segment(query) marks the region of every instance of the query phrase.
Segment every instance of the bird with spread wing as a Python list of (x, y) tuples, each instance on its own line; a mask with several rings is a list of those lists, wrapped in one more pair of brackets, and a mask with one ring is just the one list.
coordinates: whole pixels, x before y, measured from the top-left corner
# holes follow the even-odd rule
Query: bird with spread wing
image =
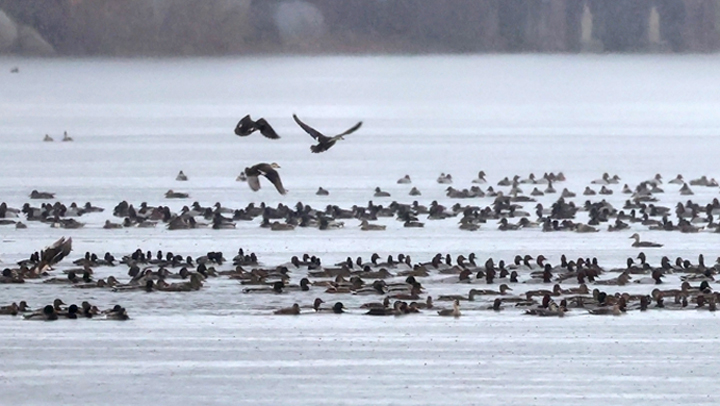
[(261, 134), (267, 138), (274, 139), (279, 139), (280, 137), (265, 119), (261, 118), (255, 121), (251, 119), (250, 115), (245, 115), (238, 123), (234, 131), (236, 135), (243, 137), (251, 134), (256, 131), (260, 131)]
[(253, 191), (258, 191), (260, 188), (260, 176), (263, 176), (269, 180), (276, 188), (280, 194), (285, 195), (287, 192), (283, 185), (278, 172), (275, 170), (281, 167), (275, 163), (270, 164), (264, 163), (260, 163), (253, 166), (245, 168), (244, 172), (247, 177), (247, 183)]
[(295, 115), (292, 116), (299, 126), (316, 140), (318, 141), (318, 145), (312, 145), (310, 150), (314, 153), (320, 153), (326, 151), (332, 147), (337, 141), (342, 140), (344, 136), (352, 133), (361, 128), (362, 122), (358, 122), (356, 125), (344, 132), (335, 136), (331, 137), (326, 136), (303, 122)]

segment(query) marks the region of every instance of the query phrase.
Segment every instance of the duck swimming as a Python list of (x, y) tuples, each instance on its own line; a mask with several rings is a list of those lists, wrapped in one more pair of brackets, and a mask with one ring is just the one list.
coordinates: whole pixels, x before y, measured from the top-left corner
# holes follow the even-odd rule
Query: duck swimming
[(32, 199), (52, 199), (55, 197), (55, 193), (45, 192), (40, 192), (36, 190), (33, 190), (30, 195), (31, 200)]
[(664, 245), (662, 244), (645, 241), (640, 241), (640, 237), (638, 233), (634, 233), (630, 238), (635, 240), (632, 245), (634, 247), (661, 247)]
[(411, 180), (410, 176), (406, 174), (405, 176), (397, 180), (397, 184), (408, 184), (412, 183)]
[(374, 193), (374, 197), (389, 197), (391, 196), (390, 193), (386, 192), (381, 190), (380, 187), (376, 187)]
[(265, 119), (261, 118), (254, 122), (249, 115), (247, 115), (238, 122), (234, 131), (236, 135), (242, 137), (247, 136), (256, 131), (260, 131), (261, 134), (267, 138), (272, 139), (279, 139), (280, 137)]
[(180, 171), (176, 177), (176, 181), (187, 181), (188, 179), (188, 177), (184, 174), (182, 170), (180, 170)]
[(72, 142), (73, 140), (69, 135), (68, 137), (67, 131), (65, 131), (62, 140), (64, 142)]
[(362, 121), (358, 123), (354, 126), (342, 133), (332, 137), (328, 137), (303, 122), (293, 113), (293, 118), (299, 126), (316, 140), (319, 144), (311, 146), (311, 151), (314, 153), (320, 153), (329, 150), (337, 141), (345, 139), (343, 137), (352, 133), (359, 129), (362, 125)]
[(485, 177), (486, 175), (484, 171), (481, 170), (478, 174), (478, 176), (477, 178), (472, 180), (472, 183), (480, 184), (484, 184), (488, 182), (486, 181)]
[(438, 315), (443, 316), (451, 316), (457, 318), (461, 316), (461, 313), (459, 309), (459, 301), (455, 300), (453, 304), (453, 308), (451, 309), (446, 309), (438, 310)]
[(172, 190), (168, 190), (165, 194), (165, 197), (168, 198), (178, 198), (180, 199), (189, 197), (189, 194), (187, 193), (180, 192), (176, 192)]
[(248, 184), (253, 191), (258, 191), (260, 188), (259, 176), (265, 176), (276, 188), (281, 195), (285, 195), (287, 192), (283, 185), (278, 172), (275, 170), (280, 168), (280, 166), (274, 162), (270, 164), (264, 163), (260, 163), (250, 167), (245, 168), (244, 172), (246, 175)]
[(300, 306), (296, 303), (294, 303), (291, 307), (283, 308), (274, 311), (273, 314), (280, 315), (299, 315), (300, 313)]

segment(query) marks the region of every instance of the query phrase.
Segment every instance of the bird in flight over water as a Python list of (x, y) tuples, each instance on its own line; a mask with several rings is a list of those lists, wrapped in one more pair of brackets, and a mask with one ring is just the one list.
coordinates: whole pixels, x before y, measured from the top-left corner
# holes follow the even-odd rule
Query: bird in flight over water
[(270, 164), (264, 163), (260, 163), (253, 166), (245, 168), (244, 172), (247, 177), (247, 183), (253, 191), (257, 191), (261, 188), (259, 176), (263, 176), (269, 180), (276, 188), (280, 194), (285, 195), (287, 192), (282, 183), (279, 174), (276, 170), (281, 167), (275, 163)]
[(280, 137), (265, 119), (261, 118), (254, 122), (249, 115), (245, 115), (238, 123), (234, 131), (236, 135), (243, 137), (252, 134), (253, 132), (258, 131), (264, 136), (271, 139), (279, 139)]
[(358, 122), (356, 125), (344, 132), (335, 136), (331, 137), (326, 136), (303, 122), (295, 115), (292, 116), (299, 126), (316, 140), (317, 140), (319, 144), (311, 146), (311, 151), (314, 153), (320, 153), (326, 151), (332, 147), (337, 141), (342, 140), (344, 136), (352, 133), (361, 128), (362, 122)]

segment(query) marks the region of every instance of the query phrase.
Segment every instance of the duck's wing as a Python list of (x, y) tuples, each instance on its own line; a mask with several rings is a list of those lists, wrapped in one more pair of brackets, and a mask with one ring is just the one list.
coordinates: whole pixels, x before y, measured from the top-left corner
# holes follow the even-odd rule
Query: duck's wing
[(279, 175), (277, 171), (271, 168), (266, 169), (262, 170), (263, 175), (275, 186), (277, 190), (281, 195), (285, 195), (287, 192), (283, 186)]
[(315, 139), (319, 141), (327, 140), (329, 138), (324, 135), (318, 131), (301, 121), (294, 113), (293, 117), (295, 121), (301, 128)]
[(350, 134), (354, 132), (359, 129), (362, 125), (362, 121), (360, 122), (359, 122), (354, 126), (342, 133), (332, 138), (340, 137)]
[(54, 243), (41, 252), (41, 263), (44, 263), (48, 265), (52, 265), (58, 263), (70, 253), (72, 249), (72, 239), (63, 237)]
[(260, 188), (260, 184), (258, 176), (248, 176), (247, 178), (247, 182), (250, 187), (253, 191), (258, 191)]
[(264, 136), (271, 139), (279, 139), (280, 137), (265, 119), (261, 118), (255, 122), (255, 126), (261, 133)]
[(257, 123), (253, 121), (250, 117), (250, 115), (247, 115), (241, 119), (238, 123), (234, 131), (236, 135), (241, 136), (247, 136), (257, 129), (256, 125)]

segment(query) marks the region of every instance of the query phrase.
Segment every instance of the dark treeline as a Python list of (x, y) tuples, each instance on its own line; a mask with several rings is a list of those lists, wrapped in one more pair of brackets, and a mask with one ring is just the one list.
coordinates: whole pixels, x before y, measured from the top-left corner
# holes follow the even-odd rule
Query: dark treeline
[(0, 0), (0, 9), (17, 23), (31, 26), (61, 54), (86, 55), (210, 54), (215, 55), (260, 52), (331, 52), (354, 53), (389, 52), (576, 52), (586, 50), (612, 52), (657, 51), (694, 52), (715, 51), (718, 46), (718, 15), (720, 0), (304, 0)]

